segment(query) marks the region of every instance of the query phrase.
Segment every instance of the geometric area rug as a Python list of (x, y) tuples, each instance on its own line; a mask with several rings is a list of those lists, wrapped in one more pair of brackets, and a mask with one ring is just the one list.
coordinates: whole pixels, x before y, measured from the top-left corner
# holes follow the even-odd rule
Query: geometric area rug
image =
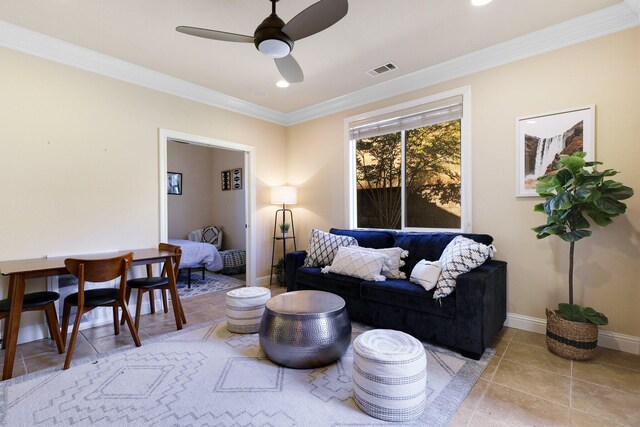
[(188, 286), (188, 274), (186, 270), (181, 270), (177, 277), (177, 287), (180, 298), (187, 298), (212, 292), (225, 291), (238, 287), (245, 286), (247, 282), (235, 278), (211, 272), (205, 270), (205, 277), (203, 280), (201, 271), (192, 272), (191, 277), (191, 287)]
[[(352, 397), (351, 370), (353, 356), (351, 346), (343, 358), (327, 366), (314, 369), (291, 369), (276, 365), (266, 358), (260, 347), (257, 334), (234, 334), (227, 331), (225, 319), (205, 325), (200, 325), (166, 335), (154, 340), (145, 340), (140, 348), (129, 347), (74, 362), (68, 371), (55, 368), (0, 382), (0, 425), (9, 426), (61, 425), (100, 426), (273, 426), (278, 427), (301, 426), (374, 426), (391, 424), (368, 416), (356, 406)], [(494, 350), (489, 348), (480, 361), (470, 360), (448, 350), (425, 344), (427, 355), (427, 408), (417, 421), (392, 425), (445, 426), (493, 356)], [(371, 328), (354, 322), (352, 338)]]

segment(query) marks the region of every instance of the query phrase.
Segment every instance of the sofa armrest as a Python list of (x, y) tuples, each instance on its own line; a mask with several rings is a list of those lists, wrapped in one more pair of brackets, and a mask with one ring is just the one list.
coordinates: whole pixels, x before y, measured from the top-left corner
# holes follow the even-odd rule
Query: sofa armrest
[[(492, 260), (467, 273), (459, 275), (456, 282), (456, 322), (457, 346), (472, 354), (481, 355), (498, 330), (502, 327), (506, 319), (506, 300), (507, 262)], [(478, 342), (479, 335), (483, 337), (482, 342)]]
[(285, 271), (286, 279), (287, 291), (293, 291), (297, 290), (296, 276), (296, 272), (298, 268), (302, 266), (306, 257), (307, 253), (306, 251), (294, 251), (286, 254), (285, 263)]

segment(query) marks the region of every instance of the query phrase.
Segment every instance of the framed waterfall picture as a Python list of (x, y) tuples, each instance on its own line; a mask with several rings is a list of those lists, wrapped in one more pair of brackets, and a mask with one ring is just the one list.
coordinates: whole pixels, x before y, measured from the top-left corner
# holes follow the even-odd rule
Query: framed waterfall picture
[(569, 155), (579, 151), (585, 151), (587, 161), (593, 161), (595, 157), (595, 105), (517, 118), (516, 125), (517, 156), (516, 163), (517, 176), (516, 185), (516, 197), (533, 197), (538, 196), (535, 190), (538, 178), (552, 172), (561, 154)]

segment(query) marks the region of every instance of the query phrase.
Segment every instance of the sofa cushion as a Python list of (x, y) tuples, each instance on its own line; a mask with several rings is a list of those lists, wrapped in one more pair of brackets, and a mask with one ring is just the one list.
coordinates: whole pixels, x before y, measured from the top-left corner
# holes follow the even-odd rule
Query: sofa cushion
[(409, 255), (405, 260), (405, 266), (401, 268), (408, 276), (419, 261), (423, 259), (430, 261), (438, 260), (446, 247), (456, 236), (461, 235), (486, 245), (491, 245), (493, 238), (485, 234), (458, 233), (440, 232), (429, 233), (419, 232), (399, 232), (395, 234), (395, 242), (393, 246), (397, 246), (409, 251)]
[(360, 298), (360, 285), (363, 279), (333, 273), (323, 274), (320, 268), (312, 267), (300, 267), (296, 273), (297, 289), (309, 289), (325, 291), (337, 294), (350, 296), (356, 298)]
[(360, 288), (361, 298), (396, 307), (428, 313), (442, 317), (455, 318), (456, 310), (455, 294), (443, 299), (439, 301), (433, 299), (433, 291), (427, 291), (419, 285), (412, 283), (407, 280), (395, 279), (389, 279), (383, 282), (367, 281), (363, 281)]
[(394, 246), (394, 238), (395, 232), (387, 230), (354, 230), (331, 228), (330, 233), (339, 235), (350, 236), (354, 238), (358, 241), (358, 245), (360, 246), (377, 249), (390, 247)]

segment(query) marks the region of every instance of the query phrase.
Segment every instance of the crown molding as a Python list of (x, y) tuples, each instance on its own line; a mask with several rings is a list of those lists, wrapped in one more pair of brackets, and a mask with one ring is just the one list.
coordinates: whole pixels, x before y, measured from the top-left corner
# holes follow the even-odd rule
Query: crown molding
[(437, 84), (471, 74), (627, 29), (640, 25), (640, 0), (625, 0), (621, 3), (564, 22), (424, 69), (392, 80), (288, 113), (282, 112), (239, 99), (184, 80), (180, 79), (17, 26), (0, 20), (0, 46), (15, 50), (144, 87), (177, 96), (197, 102), (282, 125), (289, 126)]
[(181, 79), (177, 78), (91, 50), (2, 21), (0, 21), (0, 46), (19, 51), (42, 58), (151, 89), (170, 94), (215, 107), (235, 112), (282, 125), (286, 124), (286, 114), (281, 112), (239, 99)]
[(640, 17), (640, 0), (624, 0), (624, 2), (636, 15), (636, 16)]
[(288, 113), (286, 124), (292, 125), (401, 94), (413, 91), (464, 76), (520, 60), (640, 25), (640, 19), (637, 12), (640, 7), (640, 0), (625, 0), (625, 2), (542, 29), (484, 49), (479, 50), (398, 78), (348, 94)]

